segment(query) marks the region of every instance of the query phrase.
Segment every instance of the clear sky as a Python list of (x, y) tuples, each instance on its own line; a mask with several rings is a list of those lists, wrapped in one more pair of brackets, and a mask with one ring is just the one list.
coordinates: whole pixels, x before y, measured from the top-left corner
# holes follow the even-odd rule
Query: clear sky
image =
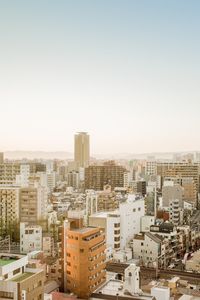
[(39, 150), (54, 151), (58, 150), (73, 151), (73, 134), (77, 131), (88, 131), (91, 136), (91, 152), (100, 154), (125, 152), (132, 153), (159, 151), (200, 150), (200, 0), (54, 0), (0, 0), (0, 150)]

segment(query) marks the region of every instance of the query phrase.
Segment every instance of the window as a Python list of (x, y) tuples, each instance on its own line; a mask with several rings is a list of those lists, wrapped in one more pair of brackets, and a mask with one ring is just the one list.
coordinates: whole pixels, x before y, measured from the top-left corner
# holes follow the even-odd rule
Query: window
[(143, 244), (145, 243), (141, 242), (141, 246), (145, 245)]
[(13, 271), (13, 275), (15, 275), (19, 273), (20, 273), (20, 268), (17, 269)]
[(136, 212), (136, 209), (134, 207), (133, 212)]
[(141, 211), (141, 208), (139, 206), (138, 211)]
[(80, 253), (83, 253), (84, 251), (84, 249), (80, 249)]

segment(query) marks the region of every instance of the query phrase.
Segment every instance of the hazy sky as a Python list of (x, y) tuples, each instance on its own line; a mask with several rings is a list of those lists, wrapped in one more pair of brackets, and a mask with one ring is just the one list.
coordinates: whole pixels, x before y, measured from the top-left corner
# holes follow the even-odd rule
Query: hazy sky
[(91, 136), (91, 153), (112, 153), (127, 152), (132, 153), (158, 151), (200, 150), (200, 0), (194, 0), (51, 0), (0, 0), (0, 150), (44, 150), (51, 151), (60, 150), (73, 151), (73, 134), (77, 131), (88, 131)]

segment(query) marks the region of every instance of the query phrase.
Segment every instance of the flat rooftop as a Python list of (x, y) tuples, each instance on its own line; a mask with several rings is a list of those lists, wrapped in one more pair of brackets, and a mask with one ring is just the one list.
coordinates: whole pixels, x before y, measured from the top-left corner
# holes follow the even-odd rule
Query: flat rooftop
[(4, 253), (0, 252), (0, 267), (2, 267), (6, 265), (10, 264), (22, 258), (23, 257), (25, 256), (23, 255), (15, 255), (17, 254)]
[(9, 258), (11, 259), (6, 259), (0, 258), (0, 267), (2, 267), (16, 261), (18, 259)]
[(120, 217), (119, 212), (120, 211), (116, 211), (116, 210), (114, 211), (104, 211), (95, 213), (90, 216), (90, 217), (101, 218), (106, 218), (111, 215), (112, 217), (113, 215), (118, 217), (119, 215)]
[[(92, 295), (93, 298), (89, 298), (89, 299), (93, 299), (95, 294), (96, 297), (94, 298), (98, 298), (98, 294), (100, 299), (107, 299), (107, 297), (106, 295), (109, 295), (110, 298), (108, 299), (116, 299), (116, 297), (122, 298), (120, 297), (122, 297), (126, 299), (133, 299), (150, 300), (154, 298), (152, 296), (143, 294), (142, 296), (134, 295), (126, 295), (123, 287), (123, 282), (119, 280), (115, 279), (111, 279), (97, 289)], [(105, 298), (104, 297), (105, 294)]]
[(33, 273), (27, 272), (24, 273), (19, 275), (12, 279), (13, 282), (20, 282), (25, 280), (33, 275)]
[(81, 233), (85, 233), (95, 230), (93, 229), (98, 229), (95, 227), (86, 227), (82, 228), (74, 228), (69, 230), (72, 231)]

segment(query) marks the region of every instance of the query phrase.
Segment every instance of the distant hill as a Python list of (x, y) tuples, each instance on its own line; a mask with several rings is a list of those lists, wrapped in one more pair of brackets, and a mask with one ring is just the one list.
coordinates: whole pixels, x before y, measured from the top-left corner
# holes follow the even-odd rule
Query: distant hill
[(4, 157), (11, 160), (14, 159), (59, 159), (64, 160), (69, 159), (73, 159), (73, 153), (61, 151), (56, 152), (38, 151), (7, 151), (5, 152), (4, 153)]
[[(5, 159), (6, 158), (11, 160), (14, 159), (60, 159), (62, 160), (73, 159), (73, 153), (70, 152), (60, 151), (53, 152), (49, 151), (25, 151), (21, 150), (23, 151), (8, 151), (4, 152)], [(172, 159), (173, 155), (176, 154), (180, 154), (193, 153), (196, 151), (190, 151), (192, 152), (187, 151), (189, 152), (170, 152), (162, 153), (162, 152), (134, 154), (129, 153), (125, 153), (103, 154), (92, 154), (91, 156), (97, 159), (114, 159), (118, 160), (123, 159), (127, 160), (140, 159), (146, 159), (149, 157), (154, 157), (157, 159)]]

